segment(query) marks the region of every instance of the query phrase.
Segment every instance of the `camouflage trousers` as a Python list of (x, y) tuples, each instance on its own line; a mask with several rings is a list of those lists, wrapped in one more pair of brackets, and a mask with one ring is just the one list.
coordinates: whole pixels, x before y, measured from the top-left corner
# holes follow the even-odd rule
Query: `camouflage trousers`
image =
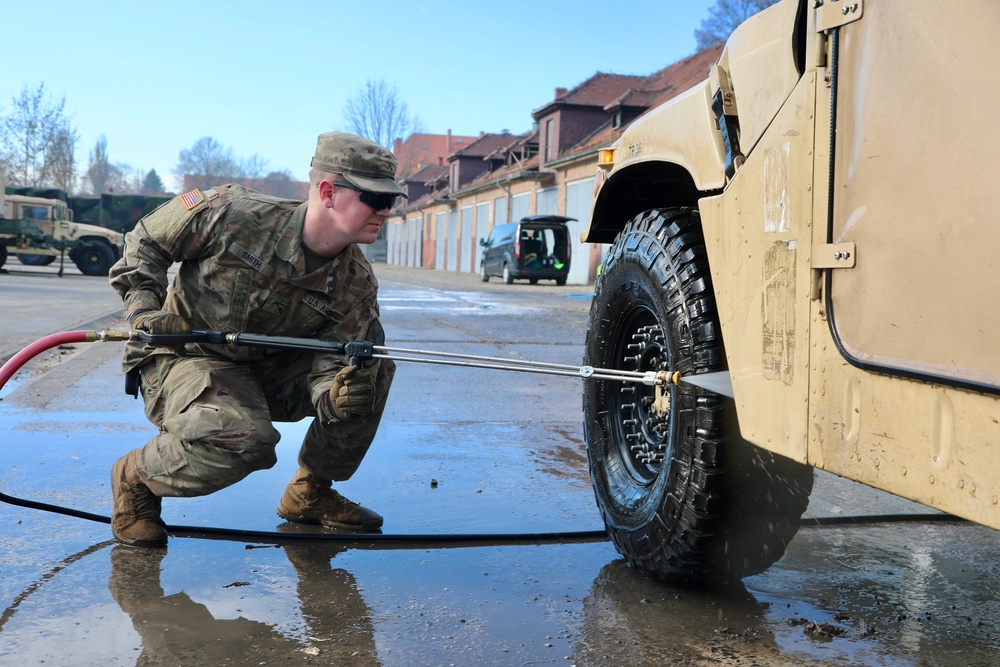
[(360, 464), (377, 432), (396, 366), (389, 360), (381, 360), (376, 380), (376, 401), (371, 417), (328, 423), (318, 416), (311, 399), (307, 379), (311, 369), (311, 354), (275, 354), (260, 362), (237, 362), (221, 358), (159, 355), (141, 368), (146, 417), (161, 431), (142, 447), (137, 466), (153, 492), (160, 497), (189, 497), (209, 494), (238, 482), (253, 471), (271, 468), (276, 462), (275, 446), (281, 436), (271, 422), (295, 422), (310, 416), (314, 417), (299, 451), (298, 464), (319, 478), (340, 482), (351, 477)]

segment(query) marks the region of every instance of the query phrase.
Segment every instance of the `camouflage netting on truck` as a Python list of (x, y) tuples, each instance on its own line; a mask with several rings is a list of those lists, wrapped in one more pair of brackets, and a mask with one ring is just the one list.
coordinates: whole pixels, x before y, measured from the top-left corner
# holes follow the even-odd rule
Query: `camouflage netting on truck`
[(73, 213), (73, 221), (101, 226), (122, 233), (130, 231), (141, 218), (172, 198), (173, 195), (108, 194), (83, 196), (68, 196), (64, 190), (48, 188), (6, 187), (4, 192), (9, 195), (18, 195), (65, 201)]
[(9, 186), (5, 188), (5, 194), (10, 195), (16, 195), (34, 197), (48, 199), (57, 199), (63, 201), (67, 201), (67, 194), (64, 190), (51, 188), (14, 187)]
[(74, 214), (74, 221), (94, 224), (123, 233), (129, 232), (142, 217), (171, 199), (170, 195), (105, 194), (99, 196), (81, 197), (69, 197), (69, 204)]

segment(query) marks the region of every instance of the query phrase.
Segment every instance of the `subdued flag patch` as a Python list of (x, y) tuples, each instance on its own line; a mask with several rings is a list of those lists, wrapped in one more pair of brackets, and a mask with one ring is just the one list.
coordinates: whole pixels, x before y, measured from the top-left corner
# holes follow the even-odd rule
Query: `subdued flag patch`
[(191, 191), (180, 195), (181, 200), (187, 210), (191, 210), (203, 201), (204, 201), (204, 196), (198, 188)]

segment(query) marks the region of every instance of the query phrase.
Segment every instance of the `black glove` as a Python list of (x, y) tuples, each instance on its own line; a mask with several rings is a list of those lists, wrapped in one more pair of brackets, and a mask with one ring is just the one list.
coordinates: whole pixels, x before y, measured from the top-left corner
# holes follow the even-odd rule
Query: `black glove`
[(322, 407), (328, 418), (337, 421), (368, 417), (374, 411), (375, 393), (375, 373), (378, 367), (368, 368), (360, 368), (356, 366), (349, 366), (344, 368), (335, 376), (333, 384), (328, 392), (323, 398)]

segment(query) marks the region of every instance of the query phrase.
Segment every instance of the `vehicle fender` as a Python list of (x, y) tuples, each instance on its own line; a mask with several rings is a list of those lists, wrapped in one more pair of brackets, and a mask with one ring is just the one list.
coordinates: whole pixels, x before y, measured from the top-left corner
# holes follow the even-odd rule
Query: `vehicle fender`
[(584, 242), (610, 243), (631, 217), (642, 211), (662, 207), (694, 205), (703, 193), (721, 190), (725, 186), (724, 150), (711, 107), (711, 91), (708, 79), (679, 95), (649, 114), (634, 121), (614, 144), (614, 166), (610, 171), (598, 170), (595, 186), (596, 198), (590, 224), (580, 236)]
[(703, 81), (635, 120), (612, 146), (613, 164), (610, 169), (598, 169), (595, 184), (595, 202), (590, 224), (580, 236), (584, 242), (609, 243), (632, 217), (645, 210), (678, 206), (694, 206), (703, 195), (719, 193), (726, 185), (726, 150), (712, 102), (720, 87), (720, 77), (728, 81), (727, 90), (731, 89), (732, 110), (738, 118), (740, 160), (752, 151), (800, 79), (804, 65), (804, 47), (801, 42), (804, 26), (803, 3), (798, 0), (783, 0), (752, 17), (737, 28), (727, 42), (716, 64), (707, 72)]

